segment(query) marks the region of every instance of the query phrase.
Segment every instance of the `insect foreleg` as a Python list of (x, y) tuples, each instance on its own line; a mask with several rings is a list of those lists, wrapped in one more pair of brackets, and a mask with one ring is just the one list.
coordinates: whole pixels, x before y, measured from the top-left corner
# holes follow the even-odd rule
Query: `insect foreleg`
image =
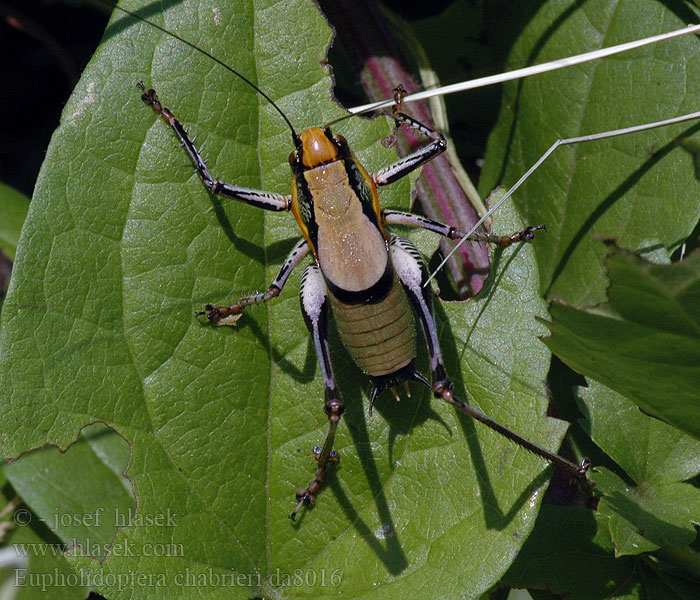
[(387, 185), (407, 175), (433, 158), (445, 151), (447, 147), (445, 138), (441, 133), (428, 127), (402, 112), (397, 112), (392, 115), (396, 122), (406, 124), (409, 128), (420, 132), (433, 140), (432, 142), (413, 153), (388, 166), (381, 169), (372, 175), (375, 182), (378, 186)]
[(291, 204), (291, 197), (280, 194), (238, 186), (216, 180), (212, 176), (199, 152), (183, 126), (166, 107), (162, 107), (154, 89), (146, 89), (143, 83), (139, 82), (138, 86), (142, 89), (143, 93), (141, 97), (144, 103), (152, 107), (174, 131), (187, 151), (196, 167), (197, 171), (204, 183), (211, 192), (223, 197), (237, 200), (256, 207), (274, 211), (281, 211), (290, 210)]
[(462, 231), (448, 225), (415, 214), (391, 210), (383, 210), (382, 215), (383, 222), (390, 225), (394, 224), (422, 228), (454, 240), (462, 239), (466, 236), (468, 241), (483, 242), (504, 246), (523, 241), (532, 241), (536, 231), (545, 230), (543, 225), (528, 227), (521, 231), (510, 235), (502, 236), (487, 234), (472, 233), (468, 236)]
[(391, 242), (392, 257), (398, 276), (410, 299), (423, 329), (428, 348), (433, 375), (432, 390), (436, 398), (440, 398), (464, 413), (489, 427), (529, 451), (562, 467), (578, 478), (585, 478), (585, 473), (590, 463), (587, 459), (578, 466), (564, 458), (545, 449), (521, 436), (459, 399), (454, 394), (444, 366), (438, 339), (436, 324), (432, 313), (431, 290), (425, 284), (428, 278), (428, 273), (422, 258), (414, 246), (406, 239), (393, 236)]
[(293, 521), (303, 505), (311, 506), (326, 476), (329, 463), (337, 460), (337, 453), (332, 450), (338, 423), (345, 409), (337, 388), (330, 358), (327, 329), (329, 308), (327, 288), (319, 267), (311, 264), (305, 271), (302, 279), (300, 295), (302, 313), (313, 342), (319, 361), (325, 389), (325, 405), (324, 410), (329, 420), (329, 430), (322, 448), (318, 451), (314, 450), (318, 460), (318, 467), (315, 478), (310, 483), (308, 487), (297, 492), (296, 497), (299, 503), (290, 516)]
[(296, 244), (287, 257), (282, 267), (266, 292), (243, 297), (234, 304), (229, 306), (216, 306), (208, 304), (202, 312), (197, 313), (198, 316), (206, 314), (207, 318), (216, 325), (234, 325), (242, 313), (245, 307), (254, 304), (260, 304), (278, 296), (293, 270), (309, 251), (307, 240), (303, 239)]

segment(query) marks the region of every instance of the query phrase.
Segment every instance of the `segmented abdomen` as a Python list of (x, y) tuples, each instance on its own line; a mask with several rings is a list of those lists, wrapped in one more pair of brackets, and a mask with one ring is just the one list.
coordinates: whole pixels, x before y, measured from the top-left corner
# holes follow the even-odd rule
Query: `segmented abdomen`
[(337, 328), (343, 343), (354, 360), (363, 371), (372, 376), (380, 376), (392, 373), (405, 366), (416, 356), (416, 337), (413, 313), (407, 297), (395, 273), (393, 283), (387, 297), (375, 304), (363, 304), (349, 305), (341, 302), (329, 292)]

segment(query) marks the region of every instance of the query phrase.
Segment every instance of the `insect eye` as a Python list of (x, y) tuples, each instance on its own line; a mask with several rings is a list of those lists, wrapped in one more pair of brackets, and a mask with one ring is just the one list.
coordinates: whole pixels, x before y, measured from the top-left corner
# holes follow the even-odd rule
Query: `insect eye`
[(289, 158), (289, 162), (290, 166), (294, 167), (297, 163), (297, 157), (298, 155), (296, 150), (295, 150), (290, 153)]
[(342, 147), (343, 146), (347, 146), (347, 141), (345, 137), (339, 134), (338, 134), (334, 136), (334, 138), (338, 146)]

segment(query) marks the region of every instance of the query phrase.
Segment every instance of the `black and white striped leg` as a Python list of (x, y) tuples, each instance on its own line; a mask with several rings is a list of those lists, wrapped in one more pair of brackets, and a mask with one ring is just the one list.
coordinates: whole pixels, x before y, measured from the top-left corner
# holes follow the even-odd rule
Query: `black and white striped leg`
[(383, 210), (382, 215), (383, 223), (390, 225), (394, 224), (425, 229), (453, 240), (458, 240), (466, 237), (469, 241), (490, 243), (495, 245), (506, 246), (517, 242), (532, 241), (536, 231), (546, 230), (544, 225), (528, 227), (521, 231), (510, 235), (502, 236), (487, 234), (472, 233), (468, 236), (462, 231), (448, 225), (415, 214), (392, 210)]
[(392, 235), (390, 241), (390, 249), (395, 270), (407, 294), (421, 325), (427, 344), (433, 381), (447, 379), (438, 339), (437, 331), (432, 313), (432, 289), (425, 284), (429, 276), (424, 260), (412, 243), (405, 238)]
[(143, 92), (141, 97), (144, 103), (152, 107), (155, 112), (171, 127), (180, 140), (195, 165), (197, 171), (204, 183), (211, 192), (220, 196), (237, 200), (256, 207), (274, 211), (285, 211), (291, 209), (291, 196), (268, 192), (239, 186), (215, 180), (210, 173), (204, 160), (183, 126), (174, 116), (168, 108), (163, 107), (153, 89), (147, 89), (143, 83), (139, 81), (138, 85)]
[(334, 439), (339, 421), (345, 409), (337, 388), (330, 358), (327, 327), (328, 323), (329, 303), (326, 285), (319, 267), (311, 264), (305, 271), (302, 280), (300, 295), (302, 313), (313, 342), (319, 361), (325, 389), (325, 405), (324, 410), (329, 420), (329, 430), (322, 448), (314, 448), (314, 454), (317, 458), (318, 464), (316, 475), (307, 488), (298, 491), (296, 495), (298, 503), (290, 517), (293, 521), (303, 505), (311, 506), (326, 478), (329, 464), (338, 460), (338, 455), (333, 449)]
[(447, 149), (446, 140), (441, 133), (426, 126), (402, 112), (395, 112), (392, 116), (398, 124), (402, 123), (434, 140), (424, 147), (392, 164), (381, 169), (372, 175), (375, 182), (378, 186), (388, 185), (410, 173)]
[(197, 313), (198, 316), (205, 315), (214, 325), (234, 325), (242, 314), (245, 307), (254, 304), (260, 304), (278, 296), (293, 270), (309, 251), (309, 246), (305, 239), (301, 239), (294, 247), (287, 257), (282, 267), (266, 292), (243, 297), (234, 304), (229, 306), (216, 306), (209, 304), (205, 305), (205, 310)]
[(452, 383), (448, 380), (440, 350), (435, 322), (432, 312), (431, 292), (429, 287), (424, 285), (429, 277), (424, 261), (414, 246), (404, 238), (392, 235), (391, 244), (392, 257), (397, 274), (409, 297), (421, 324), (428, 347), (433, 378), (432, 389), (436, 398), (440, 398), (464, 413), (482, 423), (529, 451), (547, 460), (560, 466), (579, 479), (585, 479), (586, 472), (590, 466), (590, 460), (584, 459), (579, 466), (533, 443), (487, 416), (455, 396), (452, 389)]

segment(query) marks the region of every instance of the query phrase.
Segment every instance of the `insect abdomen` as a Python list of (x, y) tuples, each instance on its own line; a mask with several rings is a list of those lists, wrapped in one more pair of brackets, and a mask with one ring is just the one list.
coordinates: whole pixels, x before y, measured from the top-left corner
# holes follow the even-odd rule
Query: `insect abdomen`
[(405, 366), (416, 356), (416, 337), (413, 313), (407, 297), (395, 273), (392, 286), (387, 296), (378, 303), (346, 305), (330, 294), (334, 317), (341, 340), (358, 366), (369, 375), (376, 377), (391, 374)]

